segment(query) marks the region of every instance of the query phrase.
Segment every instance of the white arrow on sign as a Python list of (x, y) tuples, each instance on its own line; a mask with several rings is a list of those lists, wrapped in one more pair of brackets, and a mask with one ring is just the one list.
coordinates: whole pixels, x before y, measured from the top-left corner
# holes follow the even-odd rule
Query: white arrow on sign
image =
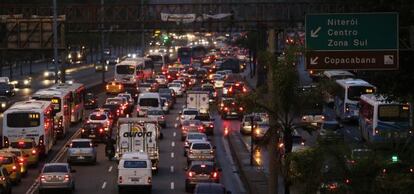
[(311, 58), (310, 60), (310, 64), (313, 65), (317, 65), (318, 64), (317, 61), (319, 57), (314, 57), (316, 58)]
[(318, 34), (321, 29), (320, 25), (315, 31), (313, 30), (311, 30), (311, 37), (313, 38), (317, 38), (319, 35)]

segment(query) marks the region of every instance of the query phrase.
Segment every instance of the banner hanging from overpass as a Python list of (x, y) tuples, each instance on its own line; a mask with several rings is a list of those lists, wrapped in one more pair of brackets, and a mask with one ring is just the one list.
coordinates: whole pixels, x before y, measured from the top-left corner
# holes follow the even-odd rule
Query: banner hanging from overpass
[(211, 14), (204, 14), (200, 15), (194, 14), (175, 14), (165, 13), (161, 13), (161, 20), (165, 22), (191, 23), (196, 21), (199, 22), (210, 19), (214, 19), (219, 20), (228, 17), (232, 15), (231, 13), (227, 13)]

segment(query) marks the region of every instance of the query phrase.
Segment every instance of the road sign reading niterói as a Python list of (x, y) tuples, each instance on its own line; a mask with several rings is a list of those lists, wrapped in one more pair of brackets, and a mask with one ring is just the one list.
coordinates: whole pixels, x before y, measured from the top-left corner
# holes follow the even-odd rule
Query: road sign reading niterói
[(306, 16), (306, 61), (307, 69), (398, 69), (398, 13), (346, 13), (344, 14), (312, 14)]

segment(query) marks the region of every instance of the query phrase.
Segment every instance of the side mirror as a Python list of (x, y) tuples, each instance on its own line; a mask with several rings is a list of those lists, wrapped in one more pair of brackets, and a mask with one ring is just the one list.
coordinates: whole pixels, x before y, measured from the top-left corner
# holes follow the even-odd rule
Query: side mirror
[[(211, 142), (211, 138), (207, 138), (207, 141)], [(213, 146), (213, 148), (214, 148), (214, 147)]]
[(95, 142), (93, 145), (95, 146), (93, 147), (98, 147), (99, 145), (99, 144)]
[(72, 173), (76, 173), (76, 170), (75, 169), (71, 169), (70, 172)]
[(215, 118), (211, 118), (210, 121), (215, 121)]
[(222, 168), (218, 168), (218, 170), (217, 168), (218, 172), (222, 172)]
[(188, 167), (184, 167), (183, 170), (186, 171), (188, 170)]
[(69, 145), (64, 146), (68, 148), (71, 146)]
[(214, 144), (213, 149), (216, 149), (216, 146)]
[(182, 114), (182, 111), (179, 111), (179, 114)]

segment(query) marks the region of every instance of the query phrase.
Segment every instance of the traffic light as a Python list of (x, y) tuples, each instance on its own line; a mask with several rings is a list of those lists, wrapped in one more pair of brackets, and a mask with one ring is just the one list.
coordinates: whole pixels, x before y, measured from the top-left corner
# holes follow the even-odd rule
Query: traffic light
[(392, 155), (392, 162), (394, 163), (399, 161), (398, 156), (396, 155)]

